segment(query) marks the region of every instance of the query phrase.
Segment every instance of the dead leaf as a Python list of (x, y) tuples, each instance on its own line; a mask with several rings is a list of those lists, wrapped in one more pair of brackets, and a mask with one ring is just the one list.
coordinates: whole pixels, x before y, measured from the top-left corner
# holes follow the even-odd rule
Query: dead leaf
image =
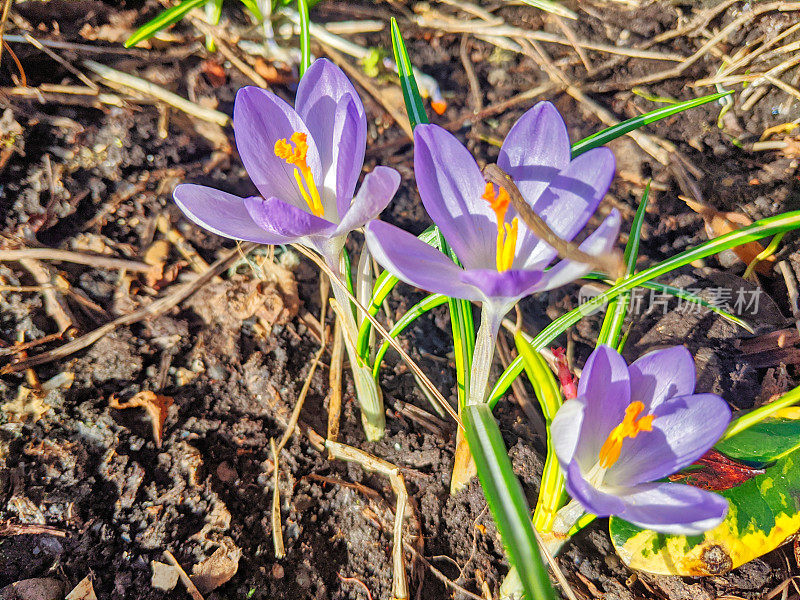
[(262, 57), (257, 57), (254, 66), (254, 70), (270, 84), (283, 85), (290, 82), (291, 78), (291, 74), (286, 71), (279, 71), (273, 64), (267, 63)]
[(225, 538), (226, 543), (218, 548), (210, 557), (193, 567), (191, 578), (193, 582), (203, 593), (207, 593), (217, 588), (227, 582), (236, 574), (241, 553), (241, 549), (236, 546), (230, 538)]
[(145, 274), (145, 278), (146, 282), (149, 287), (155, 287), (164, 277), (164, 269), (170, 248), (169, 242), (163, 239), (159, 239), (152, 243), (144, 253), (143, 260), (146, 264), (151, 265), (151, 269)]
[(61, 600), (63, 597), (64, 587), (61, 581), (51, 578), (35, 578), (18, 581), (0, 589), (0, 597), (3, 600)]
[(87, 576), (66, 596), (64, 600), (97, 600), (97, 597), (93, 589), (93, 585), (89, 576)]
[[(731, 232), (752, 224), (752, 220), (743, 214), (735, 212), (725, 212), (719, 211), (711, 206), (686, 197), (679, 196), (686, 204), (703, 218), (707, 234), (711, 239)], [(754, 241), (732, 248), (737, 257), (748, 265), (765, 249), (759, 242)], [(755, 270), (764, 275), (769, 275), (772, 271), (772, 266), (776, 260), (775, 256), (770, 256), (756, 265)]]
[(255, 317), (266, 331), (270, 331), (273, 325), (283, 325), (296, 315), (300, 305), (297, 290), (297, 285), (292, 272), (277, 264), (267, 261), (259, 266), (264, 279), (253, 279), (242, 276), (235, 276), (229, 280), (211, 283), (194, 295), (187, 304), (208, 324), (219, 324), (226, 328), (234, 331), (240, 329), (243, 321)]
[(16, 423), (24, 423), (26, 422), (35, 423), (44, 416), (51, 407), (44, 402), (42, 395), (29, 388), (21, 385), (18, 389), (17, 397), (13, 401), (3, 404), (0, 408), (6, 415), (9, 422)]
[(201, 72), (205, 74), (210, 83), (213, 87), (218, 88), (225, 84), (227, 80), (227, 76), (223, 65), (218, 61), (211, 59), (206, 59), (201, 64)]
[(174, 566), (152, 560), (151, 565), (152, 570), (151, 585), (153, 588), (167, 591), (174, 589), (177, 584), (179, 577), (179, 572)]
[(109, 400), (109, 407), (117, 409), (137, 408), (140, 407), (146, 410), (151, 420), (154, 440), (157, 448), (161, 447), (164, 424), (168, 414), (169, 407), (174, 403), (174, 398), (167, 396), (158, 395), (149, 390), (140, 392), (135, 395), (129, 400), (125, 402), (120, 402), (116, 397), (112, 395)]

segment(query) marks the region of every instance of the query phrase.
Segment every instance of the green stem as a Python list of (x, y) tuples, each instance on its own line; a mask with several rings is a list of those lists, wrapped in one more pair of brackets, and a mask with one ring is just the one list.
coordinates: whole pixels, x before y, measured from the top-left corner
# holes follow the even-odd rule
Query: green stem
[(339, 257), (325, 256), (327, 264), (337, 276), (337, 281), (332, 282), (334, 297), (342, 310), (336, 313), (341, 322), (344, 342), (356, 390), (356, 397), (361, 410), (362, 424), (368, 441), (377, 441), (383, 437), (385, 430), (385, 414), (381, 389), (373, 377), (371, 368), (359, 355), (355, 346), (358, 335), (358, 328), (349, 299), (344, 289), (339, 261)]
[(494, 307), (488, 304), (482, 308), (480, 325), (476, 338), (472, 361), (470, 380), (469, 396), (467, 401), (467, 405), (477, 405), (485, 402), (496, 340), (503, 315)]

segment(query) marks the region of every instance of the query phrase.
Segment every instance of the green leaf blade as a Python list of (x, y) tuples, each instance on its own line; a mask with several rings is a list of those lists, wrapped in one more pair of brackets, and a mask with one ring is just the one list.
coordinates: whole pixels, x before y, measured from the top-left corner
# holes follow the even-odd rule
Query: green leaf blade
[(161, 30), (175, 23), (183, 18), (188, 12), (205, 4), (209, 0), (186, 0), (164, 11), (135, 31), (124, 43), (124, 48), (130, 48), (141, 42), (151, 38)]
[(412, 65), (396, 19), (391, 18), (391, 29), (392, 45), (401, 85), (406, 109), (412, 130), (420, 123), (425, 124), (429, 122), (414, 74)]
[[(390, 336), (395, 338), (417, 319), (425, 313), (430, 311), (437, 307), (447, 303), (449, 299), (441, 294), (431, 294), (410, 308), (395, 324), (389, 331)], [(384, 341), (376, 354), (373, 369), (373, 375), (377, 379), (383, 359), (390, 346), (389, 341)]]
[[(620, 344), (619, 339), (627, 312), (630, 296), (628, 292), (609, 303), (598, 339), (597, 344), (605, 344), (618, 348)], [(648, 182), (632, 223), (630, 235), (624, 253), (623, 258), (625, 265), (625, 275), (629, 276), (634, 272), (640, 244), (642, 229), (650, 192), (650, 182)]]
[(622, 122), (596, 133), (573, 144), (572, 149), (573, 158), (589, 150), (603, 145), (617, 138), (643, 126), (692, 108), (723, 98), (733, 93), (732, 91), (726, 91), (705, 96), (658, 109)]
[(555, 600), (555, 595), (541, 558), (524, 492), (513, 470), (500, 430), (488, 405), (466, 405), (462, 416), (467, 440), (474, 459), (483, 491), (504, 544), (509, 562), (517, 568), (528, 600)]
[(300, 16), (300, 39), (301, 59), (299, 67), (299, 72), (302, 77), (311, 64), (310, 45), (310, 22), (308, 5), (307, 0), (297, 0), (298, 6), (298, 12)]

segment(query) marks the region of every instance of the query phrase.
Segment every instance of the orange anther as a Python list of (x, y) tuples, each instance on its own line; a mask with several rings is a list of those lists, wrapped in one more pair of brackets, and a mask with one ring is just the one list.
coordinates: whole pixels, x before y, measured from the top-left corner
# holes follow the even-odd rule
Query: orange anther
[(637, 418), (644, 410), (644, 404), (639, 401), (634, 401), (626, 408), (625, 415), (622, 422), (614, 428), (607, 438), (602, 447), (599, 454), (599, 463), (601, 467), (609, 467), (617, 462), (620, 456), (622, 445), (625, 439), (630, 438), (635, 438), (640, 431), (652, 431), (652, 423), (655, 417), (654, 415), (647, 415), (637, 420)]

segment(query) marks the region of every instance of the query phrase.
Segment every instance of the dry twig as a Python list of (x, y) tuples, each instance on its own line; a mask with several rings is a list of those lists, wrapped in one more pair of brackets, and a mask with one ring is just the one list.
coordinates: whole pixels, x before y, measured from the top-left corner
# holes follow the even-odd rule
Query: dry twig
[(219, 111), (201, 106), (146, 80), (117, 70), (89, 59), (82, 61), (86, 67), (100, 76), (104, 82), (114, 87), (115, 84), (132, 89), (155, 98), (194, 117), (223, 126), (228, 125), (231, 121), (229, 116)]
[[(36, 355), (5, 366), (0, 370), (0, 374), (5, 374), (17, 372), (42, 364), (68, 356), (91, 345), (120, 326), (126, 326), (148, 318), (152, 318), (164, 313), (184, 301), (220, 273), (224, 272), (238, 257), (238, 250), (234, 249), (230, 251), (212, 265), (207, 272), (191, 282), (183, 285), (174, 292), (132, 313), (120, 317), (76, 339), (53, 350)], [(258, 244), (246, 243), (241, 245), (246, 254)]]
[(6, 250), (0, 249), (0, 262), (19, 261), (26, 259), (60, 261), (86, 265), (96, 268), (125, 270), (135, 272), (148, 273), (153, 267), (142, 262), (120, 259), (99, 255), (94, 255), (59, 249), (41, 248), (22, 248), (24, 249)]

